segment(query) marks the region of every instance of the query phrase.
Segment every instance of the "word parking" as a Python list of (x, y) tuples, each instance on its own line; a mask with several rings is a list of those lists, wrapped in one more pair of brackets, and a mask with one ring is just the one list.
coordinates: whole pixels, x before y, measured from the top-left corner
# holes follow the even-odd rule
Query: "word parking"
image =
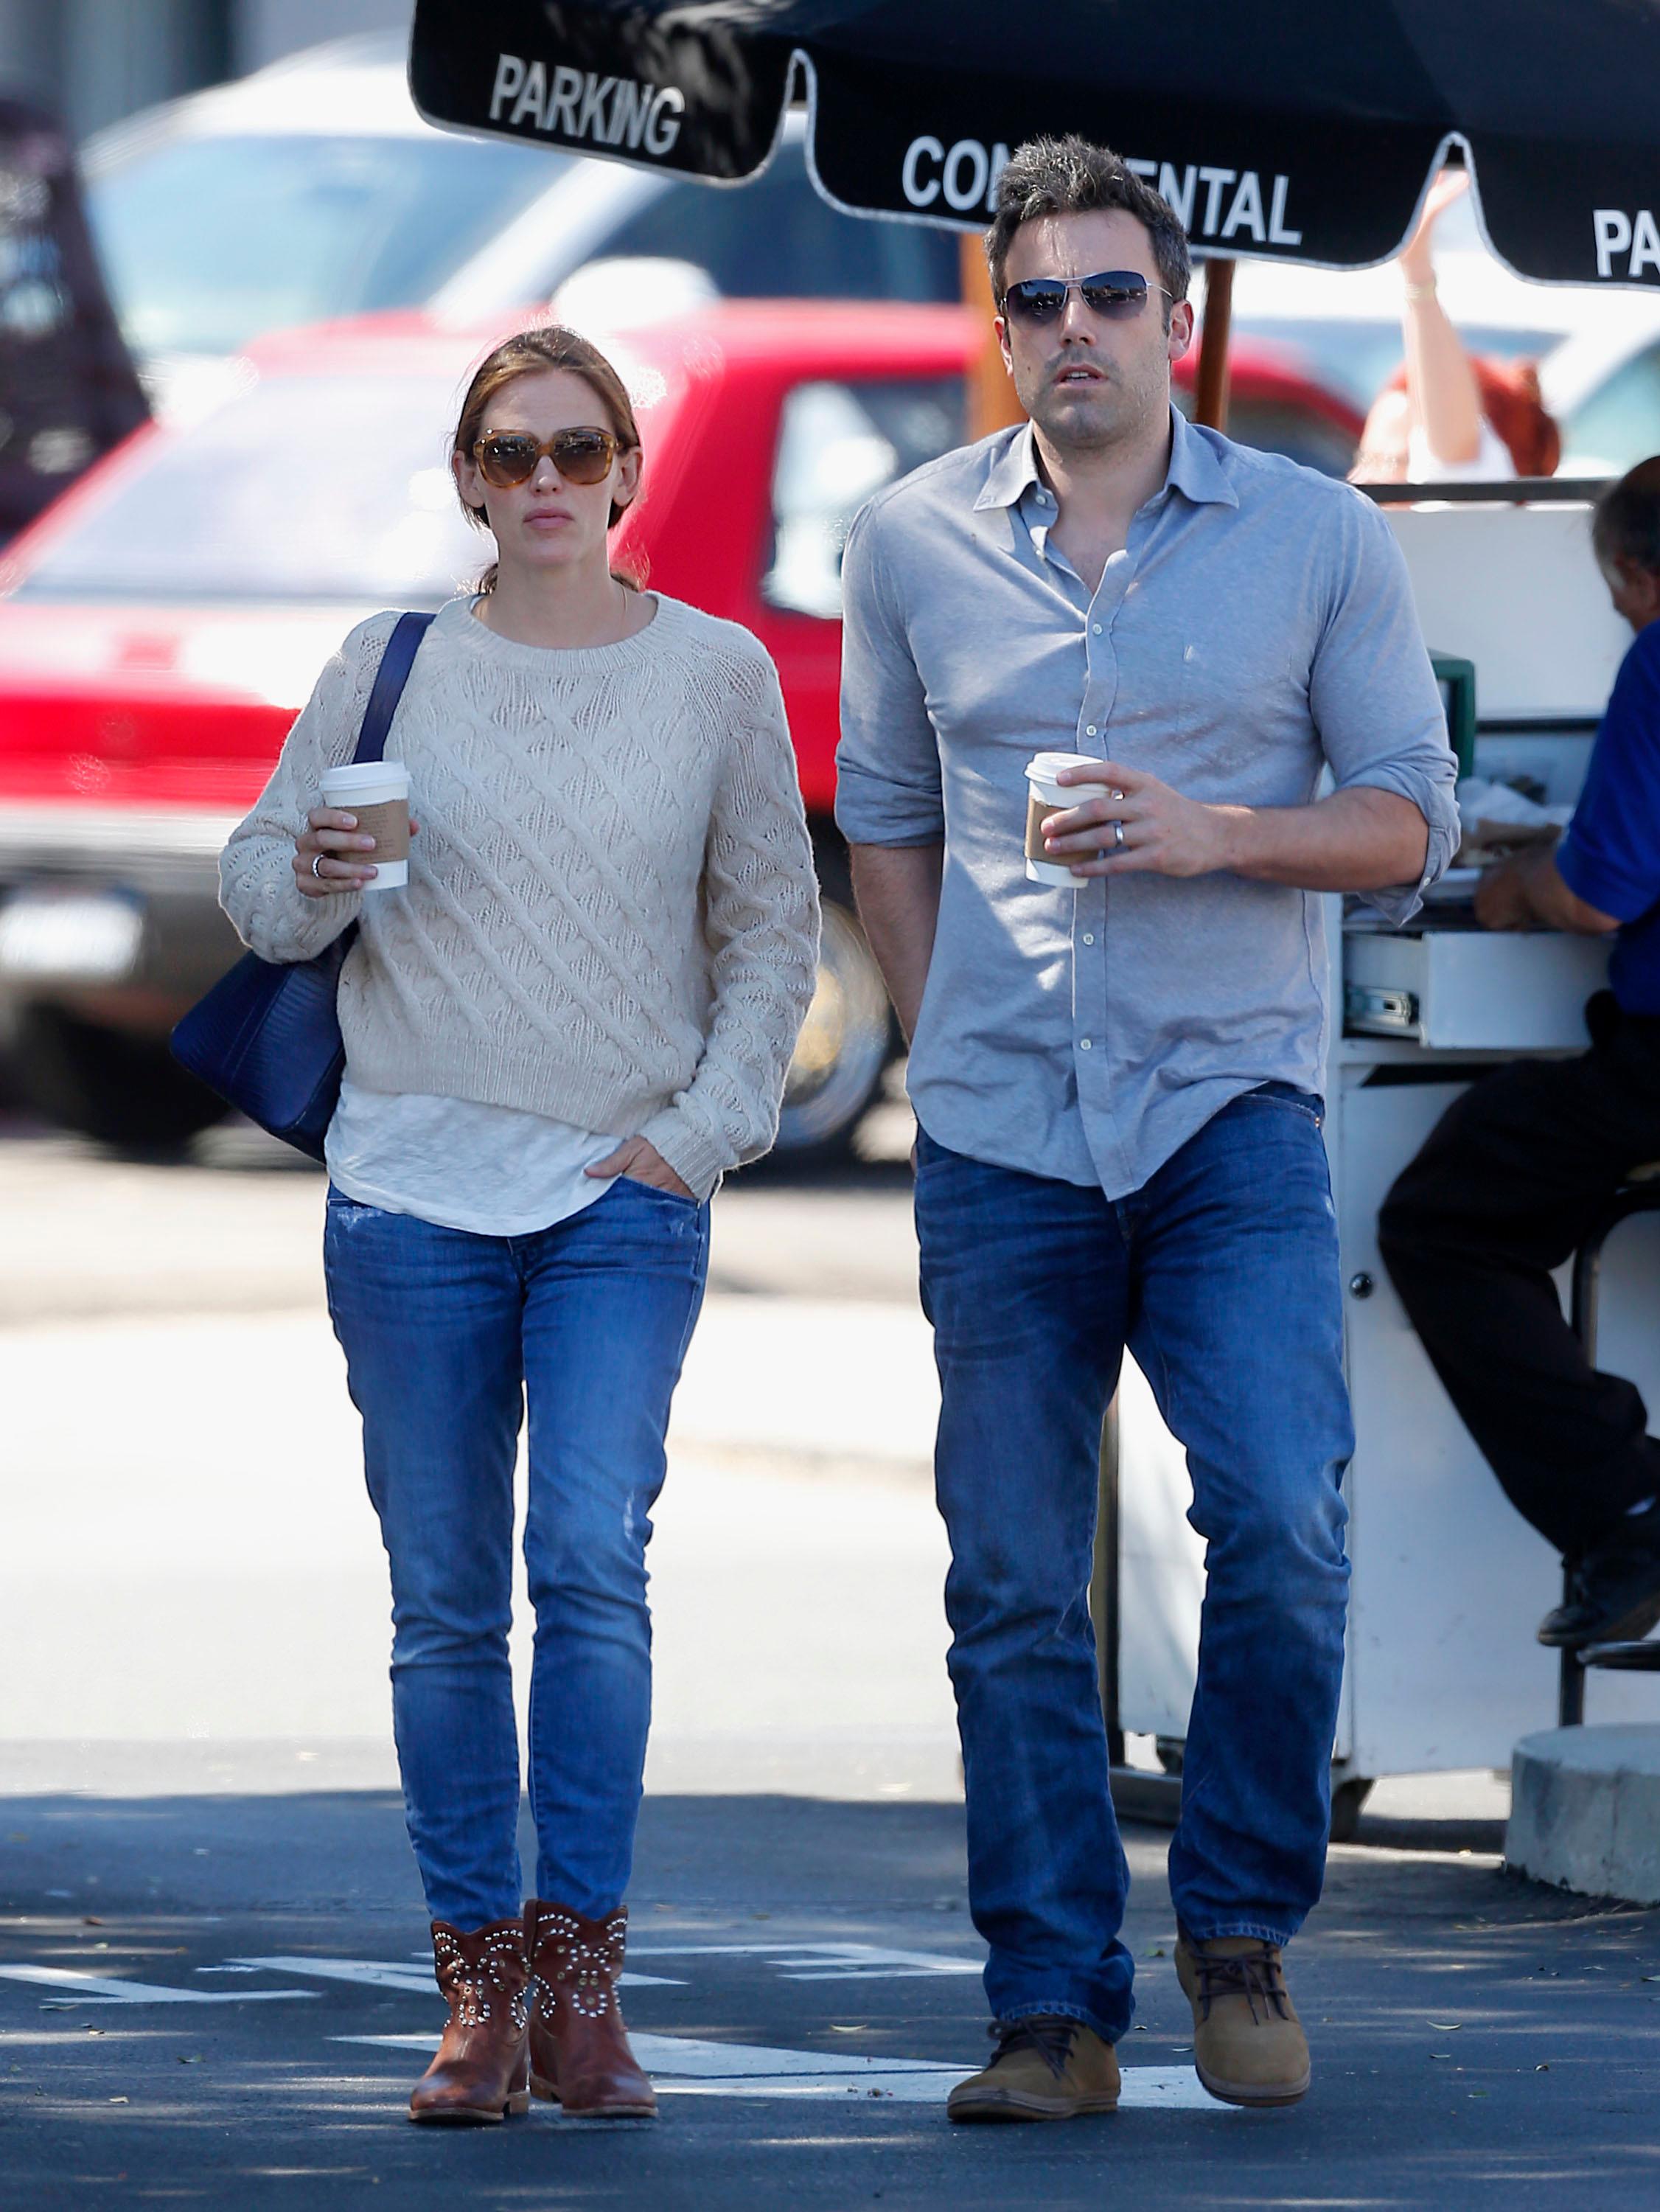
[(543, 63), (501, 52), (499, 55), (489, 111), (490, 122), (506, 121), (511, 128), (529, 127), (609, 148), (627, 148), (662, 158), (673, 149), (680, 132), (686, 100), (677, 87), (651, 85), (628, 77), (601, 76), (559, 64), (549, 70)]

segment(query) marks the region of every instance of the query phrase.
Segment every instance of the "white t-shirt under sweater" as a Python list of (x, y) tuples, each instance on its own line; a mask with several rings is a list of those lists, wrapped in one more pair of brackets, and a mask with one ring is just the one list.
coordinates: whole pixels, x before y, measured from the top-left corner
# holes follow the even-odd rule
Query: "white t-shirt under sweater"
[(506, 1237), (530, 1235), (570, 1218), (609, 1190), (615, 1177), (593, 1178), (585, 1170), (615, 1151), (619, 1139), (519, 1109), (427, 1094), (379, 1092), (361, 1089), (347, 1079), (325, 1139), (325, 1159), (331, 1182), (346, 1196), (367, 1205), (474, 1234)]
[[(274, 962), (312, 958), (355, 918), (361, 930), (342, 967), (337, 1000), (352, 1097), (386, 1101), (385, 1128), (424, 1098), (509, 1110), (609, 1143), (643, 1134), (698, 1199), (773, 1140), (785, 1072), (816, 978), (816, 892), (792, 749), (772, 663), (749, 632), (658, 593), (653, 620), (610, 646), (560, 651), (500, 639), (459, 599), (441, 610), (421, 643), (385, 749), (409, 767), (417, 836), (406, 888), (313, 900), (299, 891), (291, 862), (324, 767), (351, 758), (373, 677), (397, 617), (383, 613), (358, 626), (324, 670), (258, 803), (233, 834), (221, 860), (221, 902), (245, 945)], [(560, 1176), (570, 1165), (556, 1130), (538, 1127)], [(488, 1146), (506, 1123), (464, 1116)], [(526, 1198), (515, 1174), (500, 1218)], [(533, 1188), (524, 1211), (556, 1218)]]

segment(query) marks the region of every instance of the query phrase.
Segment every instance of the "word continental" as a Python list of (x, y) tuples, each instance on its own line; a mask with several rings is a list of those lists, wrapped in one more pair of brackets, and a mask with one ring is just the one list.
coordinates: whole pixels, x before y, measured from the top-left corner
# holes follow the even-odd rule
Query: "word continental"
[(505, 119), (512, 128), (524, 125), (605, 147), (643, 150), (655, 156), (666, 155), (676, 143), (686, 104), (683, 94), (674, 86), (655, 86), (627, 77), (601, 76), (559, 64), (549, 70), (543, 63), (503, 52), (499, 55), (489, 111), (491, 122)]
[[(1262, 176), (1255, 170), (1188, 164), (1182, 167), (1142, 159), (1126, 159), (1128, 168), (1154, 184), (1191, 236), (1225, 241), (1245, 238), (1259, 244), (1293, 246), (1301, 243), (1302, 232), (1286, 226), (1290, 178), (1272, 175), (1265, 202)], [(938, 137), (925, 134), (912, 139), (901, 162), (901, 189), (908, 204), (921, 210), (939, 204), (961, 213), (993, 212), (998, 177), (1010, 157), (1009, 146), (962, 138), (947, 149)]]

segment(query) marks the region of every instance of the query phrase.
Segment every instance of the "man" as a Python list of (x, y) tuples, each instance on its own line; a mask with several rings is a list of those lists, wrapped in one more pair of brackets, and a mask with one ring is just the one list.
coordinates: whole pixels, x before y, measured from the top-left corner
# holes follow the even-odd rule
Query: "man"
[(1549, 1272), (1571, 1256), (1630, 1170), (1660, 1159), (1660, 457), (1642, 463), (1602, 497), (1593, 520), (1593, 546), (1616, 609), (1637, 634), (1618, 673), (1574, 816), (1559, 845), (1532, 849), (1488, 871), (1476, 896), (1476, 918), (1489, 929), (1544, 927), (1615, 937), (1606, 992), (1587, 1008), (1592, 1049), (1578, 1059), (1512, 1063), (1483, 1078), (1458, 1099), (1390, 1192), (1381, 1217), (1380, 1247), (1402, 1299), (1452, 1401), (1517, 1509), (1573, 1563), (1568, 1598), (1539, 1627), (1541, 1642), (1566, 1647), (1644, 1635), (1660, 1617), (1660, 1443), (1648, 1435), (1645, 1404), (1631, 1382), (1593, 1370), (1564, 1316)]
[[(1030, 422), (935, 461), (869, 504), (848, 539), (839, 807), (864, 924), (911, 1043), (922, 1280), (943, 1388), (936, 1483), (954, 1553), (946, 1593), (967, 1792), (971, 1907), (986, 1943), (996, 2053), (948, 2101), (954, 2119), (1063, 2118), (1112, 2107), (1119, 2082), (1112, 2045), (1130, 2025), (1132, 1960), (1119, 1937), (1125, 1891), (1087, 1607), (1100, 1425), (1128, 1343), (1187, 1453), (1209, 1576), (1172, 1877), (1200, 2074), (1214, 2094), (1242, 2103), (1291, 2102), (1308, 2086), (1308, 2052), (1284, 1983), (1280, 1954), (1320, 1891), (1348, 1588), (1339, 1484), (1353, 1444), (1342, 1376), (1336, 1232), (1319, 1119), (1327, 1020), (1318, 891), (1357, 889), (1403, 918), (1451, 849), (1453, 763), (1401, 562), (1378, 514), (1353, 489), (1189, 426), (1171, 409), (1169, 374), (1191, 336), (1187, 241), (1172, 210), (1109, 152), (1069, 137), (1022, 147), (1003, 172), (987, 246), (1003, 355)], [(1086, 754), (1111, 787), (1049, 820), (1047, 853), (1073, 866), (1075, 892), (1026, 880), (1026, 761), (1040, 748)]]

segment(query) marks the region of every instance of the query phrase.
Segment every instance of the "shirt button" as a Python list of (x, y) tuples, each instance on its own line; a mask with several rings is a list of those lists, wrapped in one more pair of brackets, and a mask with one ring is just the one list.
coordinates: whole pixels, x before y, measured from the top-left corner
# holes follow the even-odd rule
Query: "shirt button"
[(1094, 738), (1097, 733), (1096, 725), (1087, 726), (1086, 734)]
[(1088, 1050), (1092, 1048), (1092, 1042), (1089, 1038), (1086, 1037), (1081, 1040), (1081, 1049)]
[(1085, 933), (1082, 938), (1082, 943), (1087, 946), (1093, 946), (1094, 940), (1093, 933)]
[(1094, 634), (1099, 635), (1102, 634), (1102, 625), (1099, 623), (1095, 623), (1093, 626)]

